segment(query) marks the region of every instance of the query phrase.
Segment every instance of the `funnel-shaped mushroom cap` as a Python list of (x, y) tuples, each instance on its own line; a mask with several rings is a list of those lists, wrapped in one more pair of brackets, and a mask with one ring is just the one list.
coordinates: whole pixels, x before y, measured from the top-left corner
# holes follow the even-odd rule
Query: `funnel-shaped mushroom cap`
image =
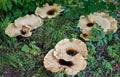
[(105, 33), (109, 31), (108, 30), (111, 28), (111, 24), (110, 21), (106, 18), (100, 16), (94, 15), (91, 15), (87, 16), (91, 18), (89, 18), (91, 22), (99, 24), (104, 30)]
[(72, 40), (66, 39), (64, 39), (60, 41), (56, 44), (55, 49), (54, 56), (58, 59), (63, 59), (67, 61), (71, 60), (73, 57), (79, 54), (80, 54), (85, 58), (86, 57), (88, 53), (87, 48), (85, 43), (80, 40), (76, 39), (73, 38)]
[(61, 11), (64, 11), (60, 8), (62, 7), (56, 4), (50, 5), (47, 3), (44, 5), (42, 6), (44, 7), (37, 7), (35, 11), (35, 14), (38, 15), (43, 18), (52, 18), (59, 14), (60, 14)]
[(43, 20), (39, 17), (35, 15), (31, 14), (33, 15), (27, 15), (23, 17), (17, 18), (15, 21), (15, 26), (18, 27), (25, 25), (30, 26), (32, 30), (37, 28), (41, 26), (43, 24)]
[(80, 28), (80, 29), (84, 30), (82, 29), (89, 30), (90, 31), (92, 27), (94, 27), (96, 23), (100, 25), (104, 30), (104, 32), (106, 32), (110, 29), (111, 25), (110, 21), (106, 18), (101, 17), (103, 16), (98, 15), (94, 14), (96, 15), (92, 14), (89, 14), (91, 15), (88, 15), (88, 17), (80, 17), (80, 19), (78, 25)]
[(5, 30), (5, 33), (10, 37), (15, 37), (20, 35), (24, 37), (32, 36), (30, 35), (33, 34), (29, 31), (32, 29), (28, 26), (18, 27), (16, 27), (14, 23), (10, 23), (12, 24), (9, 24)]
[(21, 31), (22, 28), (21, 27), (17, 28), (14, 23), (10, 23), (5, 30), (5, 34), (6, 34), (10, 37), (15, 37), (19, 35), (21, 35), (20, 29)]
[(76, 56), (69, 61), (67, 61), (64, 59), (56, 59), (56, 58), (53, 54), (53, 52), (57, 52), (53, 49), (52, 50), (51, 49), (45, 57), (44, 60), (44, 65), (46, 69), (52, 72), (65, 71), (65, 73), (69, 74), (70, 75), (74, 75), (81, 71), (82, 70), (84, 70), (87, 64), (85, 60), (80, 54)]

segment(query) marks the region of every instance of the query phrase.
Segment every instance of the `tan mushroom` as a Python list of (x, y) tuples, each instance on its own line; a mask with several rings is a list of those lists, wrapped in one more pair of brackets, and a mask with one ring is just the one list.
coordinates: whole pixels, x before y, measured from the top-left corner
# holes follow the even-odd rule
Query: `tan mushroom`
[(48, 53), (44, 58), (44, 65), (46, 69), (52, 72), (64, 71), (66, 73), (70, 75), (74, 75), (81, 71), (82, 70), (84, 70), (87, 64), (85, 60), (80, 54), (76, 56), (69, 61), (65, 61), (64, 59), (56, 59), (56, 57), (52, 54), (55, 52), (57, 52), (53, 49), (48, 52)]
[(29, 31), (32, 29), (28, 26), (18, 27), (16, 27), (14, 23), (10, 23), (5, 30), (5, 33), (10, 37), (15, 37), (20, 35), (24, 37), (32, 36), (30, 35), (33, 34)]
[[(112, 17), (107, 14), (103, 13), (104, 12), (99, 13), (95, 12), (96, 13), (91, 14), (88, 16), (90, 21), (92, 22), (96, 22), (97, 24), (101, 25), (101, 26), (104, 30), (104, 31), (107, 35), (108, 31), (109, 31), (113, 30), (115, 33), (117, 30), (117, 21)], [(106, 25), (107, 25), (107, 26), (106, 27)]]
[[(117, 21), (112, 17), (102, 12), (100, 13), (95, 12), (95, 13), (89, 15), (85, 17), (86, 16), (81, 16), (78, 24), (78, 27), (80, 27), (82, 34), (80, 35), (83, 39), (88, 40), (90, 39), (87, 37), (83, 37), (85, 33), (86, 34), (87, 34), (88, 37), (88, 34), (91, 34), (90, 31), (96, 24), (96, 23), (101, 26), (104, 30), (104, 31), (106, 35), (109, 31), (113, 30), (115, 33), (117, 29)], [(89, 33), (86, 33), (87, 32)]]
[(111, 27), (111, 22), (106, 18), (105, 18), (102, 16), (98, 14), (90, 14), (88, 17), (88, 18), (90, 21), (91, 22), (99, 24), (104, 30), (104, 31), (106, 34)]
[(47, 3), (44, 5), (42, 6), (44, 7), (37, 7), (35, 11), (35, 14), (38, 15), (43, 18), (52, 18), (59, 14), (60, 14), (61, 11), (64, 11), (60, 8), (62, 7), (56, 4), (50, 5)]
[(54, 56), (58, 59), (63, 59), (67, 61), (68, 61), (74, 58), (74, 56), (79, 55), (77, 54), (81, 54), (85, 59), (88, 53), (87, 48), (85, 43), (80, 40), (74, 38), (70, 40), (68, 39), (64, 39), (57, 43), (55, 47), (55, 49)]
[(16, 27), (20, 27), (21, 25), (21, 27), (25, 25), (30, 26), (32, 31), (34, 29), (35, 29), (39, 27), (43, 24), (43, 20), (39, 17), (33, 14), (29, 15), (25, 15), (24, 17), (17, 18), (15, 21), (15, 25)]

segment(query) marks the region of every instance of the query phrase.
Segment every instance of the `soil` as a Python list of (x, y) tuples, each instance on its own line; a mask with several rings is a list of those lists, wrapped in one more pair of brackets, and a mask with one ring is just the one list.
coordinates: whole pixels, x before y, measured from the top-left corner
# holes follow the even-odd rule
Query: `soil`
[(7, 65), (6, 64), (0, 72), (0, 77), (21, 77), (21, 75), (20, 71), (16, 69), (13, 67)]

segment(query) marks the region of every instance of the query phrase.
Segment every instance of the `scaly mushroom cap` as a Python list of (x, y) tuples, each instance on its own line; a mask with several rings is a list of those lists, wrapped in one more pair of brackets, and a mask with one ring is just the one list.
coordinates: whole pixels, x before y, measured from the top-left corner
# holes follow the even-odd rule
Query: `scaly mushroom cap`
[(52, 18), (59, 14), (60, 14), (61, 11), (64, 11), (60, 8), (62, 7), (56, 4), (50, 5), (47, 3), (44, 5), (42, 6), (44, 7), (37, 7), (35, 11), (35, 14), (38, 15), (43, 18)]
[(15, 37), (20, 35), (24, 37), (32, 36), (30, 35), (33, 34), (29, 31), (32, 29), (28, 26), (18, 27), (16, 27), (14, 23), (10, 23), (5, 30), (5, 33), (10, 37)]
[(73, 57), (79, 54), (81, 54), (85, 59), (88, 53), (87, 48), (85, 43), (80, 40), (76, 39), (73, 38), (72, 40), (66, 39), (61, 40), (61, 41), (56, 44), (55, 49), (54, 56), (58, 59), (63, 59), (67, 61), (72, 60), (70, 59), (75, 58)]
[(26, 25), (31, 27), (32, 30), (37, 28), (41, 26), (43, 24), (43, 20), (39, 17), (35, 15), (31, 14), (32, 15), (27, 15), (23, 17), (17, 18), (15, 21), (15, 26), (18, 27)]
[(44, 58), (44, 65), (46, 69), (52, 72), (64, 71), (66, 73), (70, 75), (75, 75), (76, 74), (82, 70), (84, 70), (87, 65), (86, 61), (85, 60), (80, 54), (76, 56), (69, 61), (67, 61), (64, 59), (56, 59), (56, 58), (53, 54), (53, 52), (57, 52), (53, 49), (51, 50), (50, 50), (46, 56)]
[[(84, 34), (91, 34), (90, 31), (95, 25), (96, 23), (101, 26), (104, 30), (104, 31), (106, 35), (109, 31), (113, 30), (115, 33), (117, 30), (117, 21), (112, 17), (102, 12), (100, 13), (95, 12), (95, 13), (89, 15), (85, 17), (86, 16), (81, 16), (78, 24), (78, 27), (80, 27), (82, 34), (80, 35), (83, 39), (88, 40), (89, 40), (89, 38), (85, 36), (84, 38)], [(89, 32), (87, 33), (83, 32), (85, 31)]]

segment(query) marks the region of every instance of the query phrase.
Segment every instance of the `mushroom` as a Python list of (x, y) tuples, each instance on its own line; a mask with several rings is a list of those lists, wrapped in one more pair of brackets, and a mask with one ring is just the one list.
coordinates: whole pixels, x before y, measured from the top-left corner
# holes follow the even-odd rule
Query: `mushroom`
[(41, 17), (42, 18), (52, 18), (59, 14), (60, 14), (60, 12), (64, 11), (60, 8), (62, 7), (56, 4), (50, 5), (47, 3), (42, 6), (44, 7), (37, 7), (35, 11), (35, 14)]
[(77, 54), (81, 54), (85, 59), (88, 53), (87, 48), (85, 43), (80, 40), (74, 38), (70, 40), (68, 39), (64, 39), (60, 41), (56, 44), (55, 49), (54, 56), (58, 59), (63, 59), (67, 61), (68, 61), (74, 58), (74, 56), (79, 55)]
[[(86, 33), (88, 37), (89, 35), (87, 34), (91, 34), (90, 30), (96, 25), (96, 23), (101, 26), (104, 30), (104, 31), (106, 35), (109, 31), (113, 30), (115, 33), (117, 29), (117, 21), (112, 17), (102, 12), (100, 13), (94, 12), (96, 13), (91, 14), (87, 16), (81, 16), (78, 24), (78, 27), (80, 27), (82, 34), (80, 34), (81, 37), (86, 40), (90, 40), (88, 39), (90, 38), (86, 37)], [(85, 38), (84, 36), (85, 34)]]
[(6, 34), (10, 37), (15, 37), (20, 35), (24, 37), (32, 36), (30, 35), (33, 34), (29, 31), (32, 29), (28, 26), (18, 27), (16, 27), (14, 23), (10, 23), (5, 30), (5, 34)]
[(80, 54), (76, 56), (69, 61), (66, 61), (66, 60), (62, 58), (63, 59), (58, 59), (54, 56), (54, 52), (57, 52), (53, 49), (51, 50), (50, 50), (46, 56), (44, 58), (44, 65), (46, 69), (52, 72), (64, 71), (66, 73), (70, 75), (74, 75), (81, 71), (82, 70), (84, 70), (87, 65), (86, 61), (85, 60), (82, 56), (81, 54), (80, 56)]
[(33, 14), (29, 15), (27, 15), (23, 17), (17, 18), (15, 21), (15, 25), (16, 27), (20, 27), (21, 25), (21, 27), (25, 25), (30, 26), (32, 31), (34, 29), (35, 29), (39, 27), (43, 24), (43, 20), (39, 17)]

